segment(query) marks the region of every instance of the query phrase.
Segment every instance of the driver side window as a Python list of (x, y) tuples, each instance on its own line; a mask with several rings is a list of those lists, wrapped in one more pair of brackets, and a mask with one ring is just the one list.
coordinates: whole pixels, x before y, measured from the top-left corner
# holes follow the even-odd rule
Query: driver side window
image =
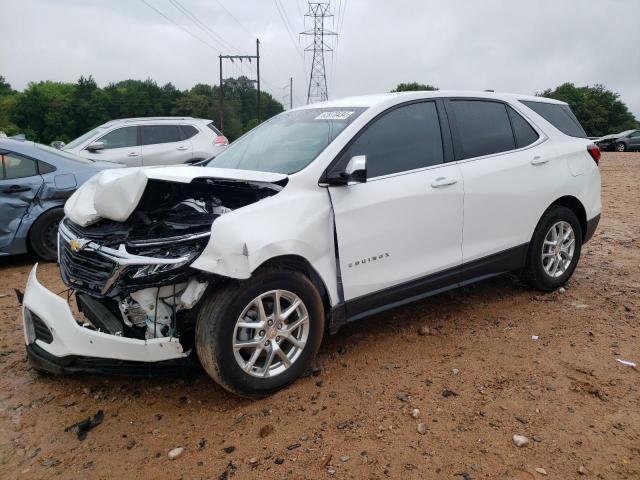
[(99, 139), (99, 141), (104, 143), (104, 149), (124, 148), (138, 145), (138, 127), (132, 126), (128, 127), (119, 128), (108, 133)]
[(367, 177), (371, 178), (413, 170), (443, 163), (444, 157), (440, 126), (436, 104), (432, 100), (401, 106), (392, 110), (375, 120), (364, 131), (346, 151), (346, 160), (358, 155), (367, 155)]

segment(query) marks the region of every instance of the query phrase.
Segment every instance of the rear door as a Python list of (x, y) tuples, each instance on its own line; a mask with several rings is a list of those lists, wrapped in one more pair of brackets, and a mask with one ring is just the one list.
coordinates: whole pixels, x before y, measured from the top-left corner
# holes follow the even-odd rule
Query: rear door
[(191, 141), (186, 139), (179, 125), (142, 125), (140, 128), (141, 132), (143, 164), (146, 166), (151, 165), (171, 165), (187, 163), (192, 157), (192, 148)]
[(44, 180), (38, 173), (37, 162), (32, 159), (7, 151), (0, 151), (0, 254), (11, 254), (11, 245), (24, 216), (27, 212), (42, 186)]
[[(492, 255), (496, 263), (482, 264), (489, 270), (509, 271), (509, 262), (518, 263), (520, 254), (524, 251), (543, 210), (554, 200), (568, 172), (565, 161), (556, 158), (554, 150), (543, 134), (511, 106), (501, 101), (462, 98), (448, 100), (447, 107), (454, 132), (454, 145), (464, 181), (463, 263), (467, 264)], [(493, 271), (479, 271), (477, 276)]]
[(138, 127), (134, 126), (115, 128), (95, 141), (104, 143), (104, 148), (96, 151), (90, 151), (84, 156), (91, 159), (122, 163), (123, 164), (130, 167), (141, 166), (142, 164), (141, 149), (139, 140)]

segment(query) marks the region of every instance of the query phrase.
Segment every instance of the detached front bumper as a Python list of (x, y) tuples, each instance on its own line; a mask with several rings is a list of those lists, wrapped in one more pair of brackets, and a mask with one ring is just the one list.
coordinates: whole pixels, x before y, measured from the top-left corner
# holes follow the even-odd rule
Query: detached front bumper
[(30, 272), (24, 296), (22, 309), (24, 334), (29, 360), (36, 369), (58, 374), (84, 372), (122, 373), (129, 375), (145, 375), (160, 370), (164, 373), (172, 369), (183, 370), (194, 366), (194, 362), (176, 338), (163, 338), (144, 340), (122, 337), (93, 330), (81, 326), (75, 319), (67, 301), (41, 285), (37, 279), (37, 263)]

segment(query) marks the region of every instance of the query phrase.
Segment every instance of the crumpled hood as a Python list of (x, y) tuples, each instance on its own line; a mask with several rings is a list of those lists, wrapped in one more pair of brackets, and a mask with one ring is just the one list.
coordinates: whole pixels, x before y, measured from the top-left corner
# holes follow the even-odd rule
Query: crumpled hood
[(287, 179), (287, 174), (232, 169), (186, 166), (177, 166), (173, 167), (145, 167), (114, 169), (110, 169), (102, 171), (87, 181), (69, 198), (64, 207), (65, 215), (72, 221), (81, 226), (86, 226), (96, 222), (102, 218), (123, 222), (127, 219), (138, 205), (149, 179), (180, 183), (189, 183), (197, 178), (205, 178), (263, 183), (274, 183)]

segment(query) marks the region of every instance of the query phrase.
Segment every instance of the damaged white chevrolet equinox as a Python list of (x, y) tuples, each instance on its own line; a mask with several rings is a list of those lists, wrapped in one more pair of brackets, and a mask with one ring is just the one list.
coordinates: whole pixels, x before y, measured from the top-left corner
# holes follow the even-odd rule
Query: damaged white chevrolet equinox
[[(268, 394), (292, 382), (310, 366), (326, 330), (332, 334), (347, 323), (396, 306), (506, 272), (516, 272), (533, 288), (550, 291), (564, 284), (574, 272), (583, 245), (594, 233), (601, 213), (599, 162), (600, 155), (565, 102), (512, 94), (437, 91), (364, 96), (306, 106), (280, 114), (246, 134), (206, 165), (106, 170), (82, 186), (68, 201), (59, 231), (59, 266), (69, 292), (65, 299), (41, 286), (32, 269), (23, 300), (24, 331), (29, 359), (37, 369), (59, 373), (86, 371), (144, 373), (157, 368), (180, 367), (198, 358), (207, 373), (224, 388), (245, 396)], [(74, 297), (82, 318), (73, 312), (68, 301)]]

